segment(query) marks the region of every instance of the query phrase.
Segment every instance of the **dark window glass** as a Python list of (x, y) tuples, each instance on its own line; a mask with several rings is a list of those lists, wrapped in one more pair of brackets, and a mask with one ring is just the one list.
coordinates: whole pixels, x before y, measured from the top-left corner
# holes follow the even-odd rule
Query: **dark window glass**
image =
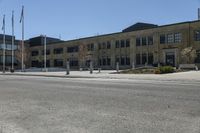
[(153, 53), (149, 53), (148, 56), (148, 64), (153, 65)]
[(107, 45), (107, 49), (110, 49), (111, 48), (111, 44), (108, 40)]
[(125, 41), (123, 40), (121, 40), (121, 48), (124, 48), (125, 46)]
[(147, 62), (147, 58), (146, 53), (143, 53), (142, 56), (142, 64), (145, 64)]
[(165, 44), (166, 40), (166, 39), (165, 35), (160, 35), (160, 44)]
[(109, 58), (107, 58), (107, 65), (110, 66), (111, 64), (111, 59)]
[(78, 60), (79, 59), (69, 59), (70, 66), (73, 67), (77, 67), (79, 65)]
[(136, 64), (139, 65), (141, 64), (141, 59), (140, 54), (136, 54)]
[(99, 50), (101, 50), (101, 43), (99, 43), (98, 46), (99, 46)]
[(102, 66), (102, 61), (103, 60), (99, 59), (99, 66)]
[(39, 51), (32, 51), (32, 56), (38, 56), (39, 55)]
[(54, 49), (54, 54), (62, 54), (63, 52), (63, 48), (58, 48)]
[(148, 44), (147, 43), (146, 37), (143, 37), (142, 40), (142, 44), (143, 46)]
[(196, 31), (195, 32), (195, 41), (200, 41), (200, 30)]
[(136, 38), (136, 46), (140, 46), (141, 45), (141, 41), (140, 38)]
[(125, 58), (123, 57), (121, 57), (121, 65), (125, 65)]
[(87, 47), (88, 51), (94, 51), (94, 44), (92, 43), (93, 44), (88, 44)]
[(107, 49), (105, 48), (107, 47), (105, 42), (103, 42), (103, 49)]
[[(50, 50), (48, 50), (50, 49), (46, 50), (46, 55), (50, 55)], [(42, 52), (42, 55), (44, 55), (44, 49)]]
[(61, 59), (55, 59), (54, 62), (54, 66), (57, 67), (63, 67), (63, 60)]
[(196, 52), (197, 56), (195, 60), (195, 63), (200, 63), (200, 50), (197, 50)]
[(126, 65), (130, 65), (130, 57), (126, 57)]
[(103, 66), (107, 65), (106, 64), (106, 58), (103, 58)]
[(34, 67), (39, 67), (39, 61), (32, 61), (32, 62), (31, 66)]
[(120, 46), (119, 40), (117, 40), (115, 44), (116, 44), (116, 48), (119, 48)]
[(126, 47), (130, 47), (130, 40), (128, 38), (126, 41)]
[(78, 46), (74, 46), (72, 47), (68, 47), (67, 50), (68, 53), (78, 52), (79, 51), (79, 47)]
[(154, 37), (150, 36), (148, 38), (148, 45), (153, 45), (153, 38)]
[(117, 55), (116, 60), (116, 64), (117, 62), (120, 63), (120, 59)]
[[(46, 67), (50, 67), (50, 60), (46, 60)], [(44, 67), (44, 63), (45, 64), (43, 59), (42, 64), (41, 68), (42, 67)]]

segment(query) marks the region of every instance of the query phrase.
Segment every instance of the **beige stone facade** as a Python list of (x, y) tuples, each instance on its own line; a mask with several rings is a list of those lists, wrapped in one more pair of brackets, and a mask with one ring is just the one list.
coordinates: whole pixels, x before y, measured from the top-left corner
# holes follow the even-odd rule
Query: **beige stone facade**
[[(116, 63), (119, 62), (120, 68), (123, 69), (130, 68), (134, 65), (137, 67), (145, 65), (170, 65), (178, 67), (180, 63), (183, 64), (185, 59), (181, 55), (181, 51), (185, 48), (189, 47), (193, 47), (197, 52), (197, 57), (189, 63), (194, 63), (198, 65), (200, 60), (200, 21), (193, 21), (191, 22), (187, 22), (156, 27), (147, 29), (131, 31), (132, 32), (122, 32), (111, 34), (97, 36), (91, 37), (68, 41), (57, 43), (48, 44), (47, 47), (48, 53), (47, 57), (47, 61), (48, 67), (66, 67), (66, 62), (70, 60), (70, 65), (71, 69), (88, 68), (89, 66), (89, 62), (92, 61), (95, 68), (110, 69), (116, 69)], [(43, 46), (35, 46), (29, 48), (30, 58), (26, 66), (33, 67), (42, 67), (43, 62), (44, 58), (43, 52), (44, 48)]]

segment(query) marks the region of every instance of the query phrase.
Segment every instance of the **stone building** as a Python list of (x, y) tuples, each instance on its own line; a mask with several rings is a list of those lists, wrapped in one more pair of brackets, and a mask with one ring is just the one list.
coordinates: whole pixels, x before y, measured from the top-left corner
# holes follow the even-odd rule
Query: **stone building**
[[(192, 47), (196, 52), (195, 59), (191, 60), (187, 63), (194, 63), (198, 65), (200, 64), (200, 21), (189, 21), (185, 22), (160, 26), (152, 24), (142, 23), (137, 23), (125, 29), (121, 32), (78, 39), (75, 40), (63, 41), (53, 38), (46, 38), (52, 41), (47, 42), (47, 67), (66, 67), (66, 62), (69, 61), (71, 69), (88, 68), (91, 60), (95, 68), (110, 69), (115, 69), (117, 61), (119, 64), (121, 69), (131, 68), (133, 64), (137, 67), (146, 65), (150, 65), (157, 66), (158, 64), (165, 65), (170, 65), (176, 67), (180, 64), (184, 63), (185, 59), (181, 55), (181, 51), (188, 47)], [(44, 45), (43, 41), (39, 41), (33, 46), (30, 38), (29, 43), (29, 48), (30, 58), (27, 66), (32, 67), (43, 67), (44, 57)], [(40, 35), (39, 40), (44, 39)], [(31, 40), (38, 39), (37, 37)]]

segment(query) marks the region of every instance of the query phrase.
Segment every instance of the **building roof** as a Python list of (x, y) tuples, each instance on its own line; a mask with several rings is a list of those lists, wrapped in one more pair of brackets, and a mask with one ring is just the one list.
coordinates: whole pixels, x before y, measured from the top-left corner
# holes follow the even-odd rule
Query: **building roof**
[(158, 27), (158, 25), (147, 23), (143, 23), (139, 22), (135, 24), (130, 26), (122, 31), (123, 32), (128, 32), (140, 30), (149, 29)]
[[(44, 40), (45, 36), (41, 35), (33, 38), (28, 39), (30, 40), (25, 41), (31, 45), (29, 46), (39, 46), (44, 45)], [(63, 41), (57, 38), (47, 37), (46, 38), (46, 43), (49, 44), (63, 42)]]

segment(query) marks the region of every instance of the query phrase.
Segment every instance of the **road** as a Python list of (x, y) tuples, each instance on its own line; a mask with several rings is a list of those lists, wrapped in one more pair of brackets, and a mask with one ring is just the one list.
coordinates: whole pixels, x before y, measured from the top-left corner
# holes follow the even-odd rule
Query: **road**
[(196, 82), (176, 81), (177, 82), (167, 81), (145, 80), (131, 80), (97, 79), (75, 79), (55, 78), (33, 77), (7, 76), (0, 76), (0, 133), (200, 133), (200, 83)]

